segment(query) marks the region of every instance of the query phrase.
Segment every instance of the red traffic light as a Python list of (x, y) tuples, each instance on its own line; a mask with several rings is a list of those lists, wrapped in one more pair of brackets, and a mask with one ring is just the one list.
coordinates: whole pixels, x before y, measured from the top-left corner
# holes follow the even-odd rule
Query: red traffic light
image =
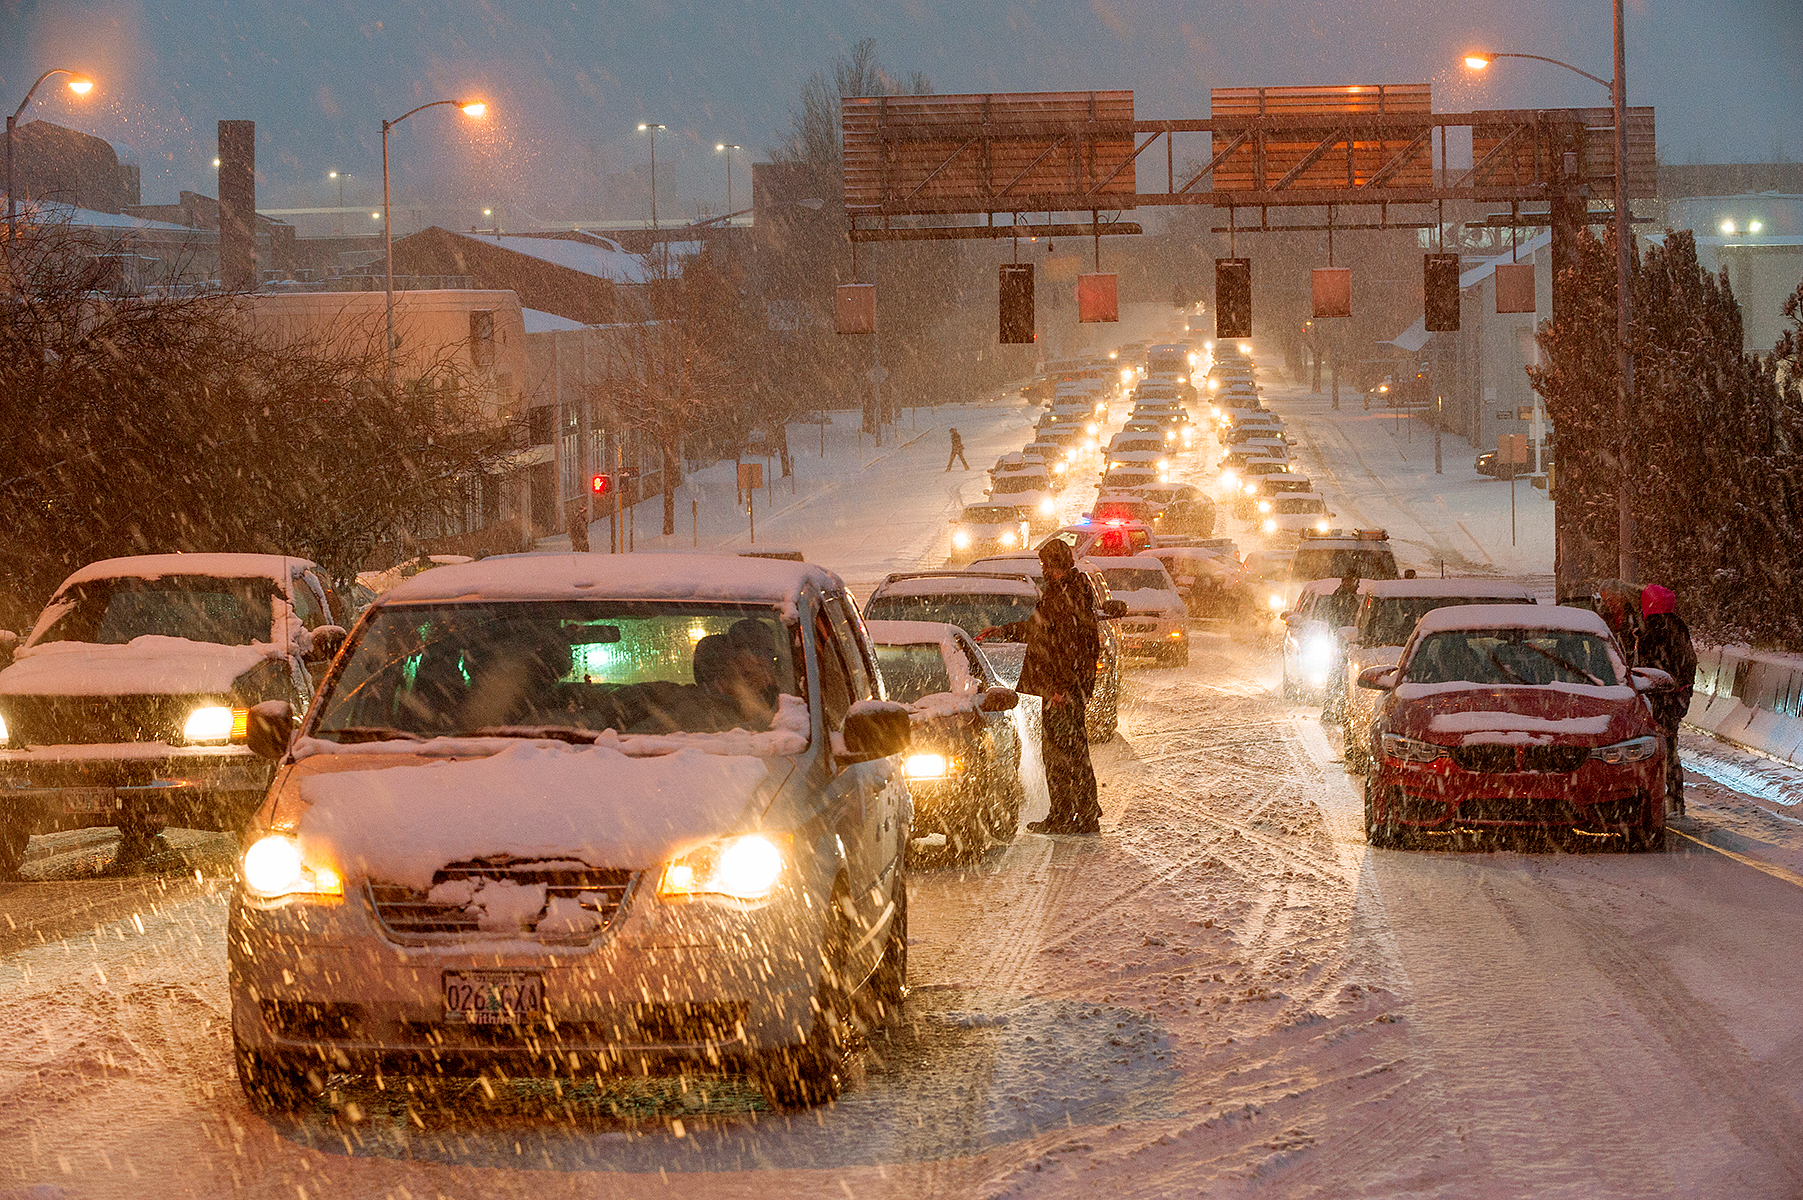
[(591, 494), (600, 496), (609, 494), (612, 488), (612, 481), (611, 476), (604, 474), (595, 474), (591, 480)]

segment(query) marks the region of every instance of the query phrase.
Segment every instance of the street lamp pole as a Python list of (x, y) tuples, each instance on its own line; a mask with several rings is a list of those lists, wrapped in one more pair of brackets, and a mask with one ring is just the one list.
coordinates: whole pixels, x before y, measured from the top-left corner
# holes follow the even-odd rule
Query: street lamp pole
[(480, 118), (486, 114), (486, 104), (480, 101), (440, 100), (421, 105), (392, 120), (384, 119), (382, 125), (383, 204), (382, 213), (385, 247), (385, 279), (386, 381), (391, 387), (394, 381), (395, 355), (394, 310), (390, 175), (389, 168), (389, 133), (392, 128), (417, 113), (429, 108), (445, 105), (457, 106), (470, 118)]
[(651, 217), (654, 249), (657, 243), (658, 228), (656, 162), (655, 149), (656, 133), (667, 128), (665, 124), (641, 122), (638, 127), (639, 130), (648, 132), (650, 136), (650, 155), (651, 177), (650, 183)]
[(349, 175), (338, 171), (330, 171), (329, 178), (337, 183), (338, 207), (337, 220), (334, 231), (340, 235), (343, 231), (344, 185), (344, 180)]
[(95, 86), (90, 78), (72, 70), (63, 68), (53, 68), (46, 71), (36, 79), (15, 111), (5, 119), (5, 183), (7, 199), (6, 216), (9, 246), (16, 237), (16, 200), (14, 180), (14, 134), (18, 119), (30, 104), (37, 88), (53, 75), (66, 74), (71, 76), (68, 86), (77, 96), (84, 96)]
[(1618, 474), (1617, 488), (1618, 576), (1624, 583), (1637, 583), (1637, 561), (1633, 546), (1634, 526), (1631, 504), (1633, 473), (1631, 458), (1632, 441), (1628, 428), (1635, 392), (1633, 351), (1630, 339), (1632, 320), (1631, 272), (1632, 228), (1627, 179), (1628, 144), (1623, 0), (1613, 0), (1613, 80), (1606, 80), (1563, 61), (1539, 55), (1515, 53), (1475, 53), (1465, 56), (1466, 66), (1480, 70), (1499, 58), (1529, 59), (1563, 67), (1610, 90), (1614, 136), (1613, 222), (1616, 236), (1617, 311), (1616, 318), (1618, 380), (1616, 394), (1616, 419), (1622, 435), (1617, 450)]
[(721, 143), (716, 146), (716, 150), (725, 153), (726, 157), (727, 189), (727, 196), (726, 215), (729, 221), (734, 211), (732, 197), (732, 152), (742, 150), (742, 147), (736, 144), (729, 144)]

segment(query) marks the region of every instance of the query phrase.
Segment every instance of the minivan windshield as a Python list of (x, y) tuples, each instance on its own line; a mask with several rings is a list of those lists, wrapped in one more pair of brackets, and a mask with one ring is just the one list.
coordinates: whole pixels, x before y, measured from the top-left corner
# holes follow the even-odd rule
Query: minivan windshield
[(864, 612), (866, 621), (923, 621), (955, 624), (974, 637), (988, 627), (1026, 621), (1032, 616), (1038, 601), (1037, 595), (1010, 593), (949, 592), (936, 594), (894, 594), (872, 596)]
[(805, 694), (796, 667), (799, 658), (789, 629), (770, 606), (673, 602), (572, 601), (476, 602), (385, 606), (373, 612), (348, 648), (342, 668), (321, 699), (315, 736), (340, 742), (556, 730), (651, 734), (770, 730), (780, 693)]
[(232, 578), (201, 575), (172, 575), (153, 578), (103, 578), (72, 585), (53, 600), (47, 613), (51, 620), (31, 643), (70, 642), (125, 644), (140, 636), (155, 635), (228, 645), (245, 645), (272, 640), (272, 600), (279, 594), (275, 580), (265, 577)]

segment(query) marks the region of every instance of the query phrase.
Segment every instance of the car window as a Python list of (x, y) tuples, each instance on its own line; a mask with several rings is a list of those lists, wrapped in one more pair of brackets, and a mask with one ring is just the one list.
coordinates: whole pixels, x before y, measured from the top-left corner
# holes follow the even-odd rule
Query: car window
[(1620, 675), (1606, 639), (1595, 634), (1565, 630), (1488, 629), (1447, 631), (1428, 635), (1417, 644), (1402, 672), (1407, 682), (1432, 683), (1466, 682), (1490, 686), (1568, 684), (1619, 685)]
[(310, 576), (306, 572), (295, 573), (291, 580), (292, 602), (295, 614), (307, 629), (312, 629), (322, 623), (323, 607), (321, 597), (315, 594)]
[(986, 628), (1025, 621), (1031, 617), (1037, 605), (1037, 596), (1002, 593), (947, 592), (942, 594), (888, 595), (873, 596), (865, 608), (865, 620), (929, 621), (954, 624), (974, 636)]
[(830, 731), (839, 731), (852, 702), (847, 665), (830, 623), (823, 615), (817, 614), (815, 622), (815, 646), (820, 668), (821, 702), (824, 727)]
[(1467, 597), (1386, 597), (1368, 596), (1361, 607), (1358, 618), (1360, 642), (1366, 645), (1400, 646), (1406, 643), (1416, 624), (1423, 615), (1440, 608), (1467, 604), (1532, 603), (1525, 598), (1471, 596)]
[(862, 641), (857, 634), (857, 620), (848, 598), (842, 595), (834, 595), (828, 599), (826, 607), (833, 628), (845, 655), (852, 692), (855, 700), (878, 698), (880, 693), (873, 665), (867, 662), (862, 647)]
[(1298, 550), (1293, 560), (1291, 578), (1306, 580), (1344, 577), (1349, 574), (1368, 579), (1392, 580), (1399, 577), (1393, 553), (1387, 546), (1380, 545), (1374, 548), (1304, 548)]
[(63, 641), (122, 645), (147, 634), (234, 646), (272, 640), (272, 601), (279, 592), (277, 581), (268, 577), (228, 578), (200, 575), (172, 575), (153, 578), (116, 578), (88, 580), (60, 592), (45, 612), (43, 630), (33, 638), (32, 645)]
[(941, 646), (937, 643), (918, 644), (877, 645), (876, 653), (889, 699), (905, 703), (914, 703), (926, 696), (952, 692), (952, 684)]

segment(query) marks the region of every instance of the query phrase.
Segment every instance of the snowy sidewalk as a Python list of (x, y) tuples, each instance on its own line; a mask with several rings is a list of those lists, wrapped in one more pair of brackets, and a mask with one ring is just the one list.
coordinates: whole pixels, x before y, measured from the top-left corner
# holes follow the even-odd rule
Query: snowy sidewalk
[(1387, 529), (1401, 565), (1428, 574), (1465, 575), (1515, 577), (1551, 600), (1553, 591), (1553, 507), (1546, 493), (1519, 479), (1514, 485), (1514, 527), (1511, 531), (1510, 483), (1479, 475), (1472, 466), (1478, 451), (1458, 435), (1446, 431), (1441, 438), (1441, 473), (1435, 474), (1432, 424), (1388, 411), (1364, 410), (1360, 396), (1343, 386), (1340, 411), (1332, 410), (1330, 395), (1283, 382), (1274, 370), (1260, 372), (1266, 406), (1282, 417), (1298, 444), (1296, 453), (1344, 527)]

